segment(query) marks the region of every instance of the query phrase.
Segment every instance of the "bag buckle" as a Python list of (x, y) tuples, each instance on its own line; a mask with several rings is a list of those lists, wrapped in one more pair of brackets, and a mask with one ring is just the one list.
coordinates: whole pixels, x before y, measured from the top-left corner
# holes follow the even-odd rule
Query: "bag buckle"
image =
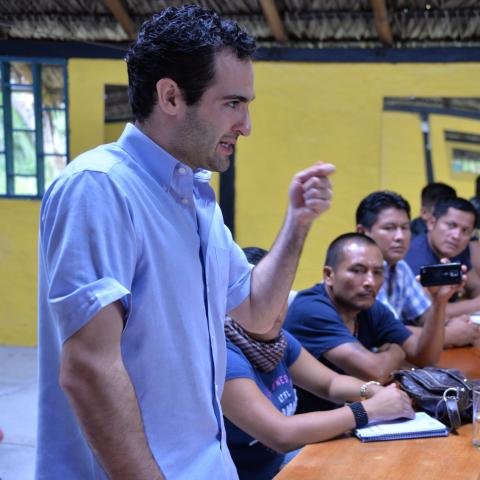
[[(443, 394), (443, 399), (446, 403), (448, 399), (452, 399), (453, 398), (458, 401), (460, 397), (459, 392), (459, 388), (457, 387), (451, 387), (447, 389), (446, 389)], [(449, 393), (453, 393), (453, 395), (449, 395)]]

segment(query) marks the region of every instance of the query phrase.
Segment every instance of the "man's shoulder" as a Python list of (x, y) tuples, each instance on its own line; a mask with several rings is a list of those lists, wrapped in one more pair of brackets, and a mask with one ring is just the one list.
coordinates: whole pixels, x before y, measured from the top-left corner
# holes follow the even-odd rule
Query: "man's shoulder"
[(438, 263), (429, 245), (428, 240), (427, 234), (422, 234), (418, 236), (413, 238), (411, 242), (410, 247), (404, 259), (411, 269), (414, 274), (418, 274), (419, 268), (422, 264), (427, 264)]
[(115, 167), (123, 162), (125, 153), (120, 149), (116, 148), (114, 144), (100, 146), (84, 153), (74, 159), (53, 182), (45, 194), (42, 203), (44, 205), (52, 202), (54, 198), (58, 198), (66, 192), (70, 195), (82, 195), (82, 192), (87, 194), (94, 199), (97, 195), (100, 198), (104, 198), (108, 191), (112, 192), (122, 190), (117, 180), (121, 177), (128, 177), (127, 175), (117, 174), (110, 174), (113, 170), (118, 171)]
[(376, 299), (373, 305), (369, 308), (360, 312), (358, 316), (367, 318), (374, 322), (393, 321), (398, 321), (395, 316), (392, 310), (380, 300)]
[(128, 154), (115, 143), (108, 144), (104, 144), (83, 153), (77, 157), (68, 165), (64, 171), (64, 176), (72, 175), (84, 171), (90, 171), (104, 173), (108, 173), (112, 168), (125, 160)]
[(289, 312), (301, 311), (305, 312), (305, 311), (313, 308), (317, 311), (325, 309), (334, 309), (333, 305), (328, 295), (325, 290), (324, 285), (320, 283), (308, 289), (302, 290), (298, 292), (289, 309)]
[(415, 276), (412, 270), (409, 265), (406, 261), (402, 259), (396, 265), (396, 269), (398, 280), (402, 282), (411, 284), (413, 283), (417, 283)]
[(309, 289), (298, 292), (298, 293), (288, 310), (285, 322), (285, 328), (297, 337), (303, 333), (317, 331), (327, 328), (333, 328), (333, 324), (343, 323), (330, 299), (325, 291), (323, 284), (318, 284)]
[(428, 246), (428, 238), (426, 233), (422, 233), (412, 238), (410, 245), (410, 251), (413, 247)]

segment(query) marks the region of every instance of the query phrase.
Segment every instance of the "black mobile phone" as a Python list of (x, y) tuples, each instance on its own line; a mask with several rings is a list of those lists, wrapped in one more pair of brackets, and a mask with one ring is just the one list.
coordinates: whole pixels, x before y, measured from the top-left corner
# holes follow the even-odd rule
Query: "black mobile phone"
[(437, 264), (420, 267), (420, 283), (424, 286), (436, 286), (458, 284), (462, 283), (462, 278), (461, 263), (455, 262), (456, 263)]

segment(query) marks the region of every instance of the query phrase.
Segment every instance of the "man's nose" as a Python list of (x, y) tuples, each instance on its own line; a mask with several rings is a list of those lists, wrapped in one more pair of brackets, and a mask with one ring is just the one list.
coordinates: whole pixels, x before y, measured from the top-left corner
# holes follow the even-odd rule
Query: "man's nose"
[(368, 286), (372, 286), (374, 283), (374, 279), (373, 272), (366, 272), (364, 278), (364, 285)]
[(404, 229), (403, 229), (399, 227), (395, 229), (394, 239), (399, 240), (401, 240), (405, 238), (405, 233)]
[(455, 228), (451, 230), (451, 234), (455, 239), (459, 239), (461, 235), (461, 229), (459, 228)]
[(251, 131), (251, 123), (250, 114), (248, 108), (245, 108), (244, 112), (242, 113), (242, 117), (240, 121), (236, 126), (235, 129), (235, 133), (240, 134), (238, 135), (246, 136), (250, 135)]

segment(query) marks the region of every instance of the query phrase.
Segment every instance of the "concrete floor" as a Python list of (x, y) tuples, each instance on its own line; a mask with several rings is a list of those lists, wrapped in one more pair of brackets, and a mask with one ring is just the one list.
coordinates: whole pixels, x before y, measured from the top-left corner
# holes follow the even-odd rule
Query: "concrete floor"
[(4, 433), (4, 438), (0, 446), (0, 480), (33, 480), (34, 472), (35, 443), (37, 408), (36, 402), (37, 390), (37, 348), (0, 346), (0, 428)]

